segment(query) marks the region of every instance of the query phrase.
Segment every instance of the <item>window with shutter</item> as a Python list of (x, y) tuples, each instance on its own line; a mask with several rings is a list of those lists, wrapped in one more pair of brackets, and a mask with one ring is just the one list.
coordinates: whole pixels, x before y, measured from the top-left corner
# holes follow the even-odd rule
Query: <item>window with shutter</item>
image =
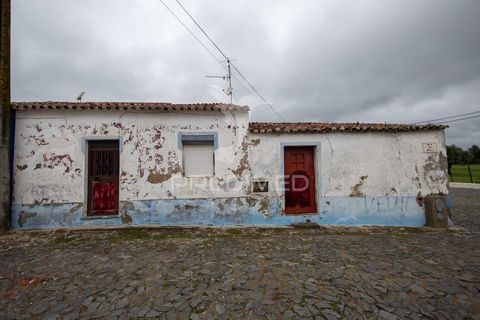
[(202, 144), (192, 144), (184, 143), (183, 148), (183, 158), (184, 172), (186, 176), (214, 176), (214, 147), (213, 142), (207, 141)]

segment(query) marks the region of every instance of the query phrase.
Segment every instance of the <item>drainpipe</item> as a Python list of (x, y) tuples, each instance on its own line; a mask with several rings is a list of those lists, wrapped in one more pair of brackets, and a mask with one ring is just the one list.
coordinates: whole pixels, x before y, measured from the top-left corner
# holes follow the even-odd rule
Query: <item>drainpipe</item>
[(10, 205), (8, 217), (8, 228), (11, 229), (13, 224), (12, 225), (13, 211), (12, 212), (13, 204), (13, 199), (14, 181), (13, 177), (14, 169), (14, 152), (15, 142), (16, 114), (16, 110), (11, 109), (10, 118), (10, 141), (9, 139), (10, 147), (9, 151), (10, 171), (10, 175), (9, 198), (9, 205)]
[(10, 195), (10, 170), (9, 166), (10, 162), (9, 155), (10, 157), (10, 143), (9, 139), (10, 135), (11, 106), (10, 101), (10, 6), (10, 0), (2, 0), (0, 4), (0, 114), (1, 122), (0, 139), (0, 234), (7, 232), (10, 213), (9, 214), (10, 205), (9, 201)]

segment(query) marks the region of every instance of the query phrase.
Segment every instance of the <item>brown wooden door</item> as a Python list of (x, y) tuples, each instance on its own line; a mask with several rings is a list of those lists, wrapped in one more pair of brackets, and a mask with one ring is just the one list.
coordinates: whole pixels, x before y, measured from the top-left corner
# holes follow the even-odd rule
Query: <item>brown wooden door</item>
[(119, 142), (115, 140), (107, 140), (103, 141), (90, 141), (88, 144), (89, 148), (88, 153), (88, 216), (103, 215), (114, 215), (118, 214), (118, 197), (119, 175)]
[(285, 147), (284, 152), (285, 195), (285, 213), (290, 214), (316, 213), (315, 186), (314, 152), (314, 147)]

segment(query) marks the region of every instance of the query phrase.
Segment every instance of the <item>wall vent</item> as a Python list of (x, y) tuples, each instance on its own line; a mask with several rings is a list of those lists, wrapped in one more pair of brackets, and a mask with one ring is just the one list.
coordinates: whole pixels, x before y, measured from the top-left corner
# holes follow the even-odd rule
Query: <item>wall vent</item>
[(253, 180), (251, 184), (252, 188), (252, 192), (255, 193), (265, 193), (269, 191), (269, 184), (267, 180), (255, 180), (254, 182)]

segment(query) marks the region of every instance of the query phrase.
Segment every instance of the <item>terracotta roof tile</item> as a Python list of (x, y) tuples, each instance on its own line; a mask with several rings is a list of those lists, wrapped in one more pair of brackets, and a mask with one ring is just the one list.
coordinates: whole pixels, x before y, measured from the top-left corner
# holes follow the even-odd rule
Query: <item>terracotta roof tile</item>
[(12, 108), (16, 110), (127, 110), (150, 111), (227, 111), (231, 110), (242, 111), (247, 111), (249, 110), (248, 106), (240, 106), (231, 104), (219, 103), (207, 103), (185, 104), (176, 104), (160, 102), (56, 102), (49, 101), (45, 102), (12, 102)]
[(364, 123), (331, 123), (309, 122), (282, 123), (266, 122), (251, 122), (249, 125), (249, 131), (253, 133), (260, 133), (264, 134), (275, 133), (313, 133), (336, 132), (392, 132), (409, 131), (432, 130), (438, 130), (447, 128), (449, 126), (430, 124), (423, 125), (401, 124)]

